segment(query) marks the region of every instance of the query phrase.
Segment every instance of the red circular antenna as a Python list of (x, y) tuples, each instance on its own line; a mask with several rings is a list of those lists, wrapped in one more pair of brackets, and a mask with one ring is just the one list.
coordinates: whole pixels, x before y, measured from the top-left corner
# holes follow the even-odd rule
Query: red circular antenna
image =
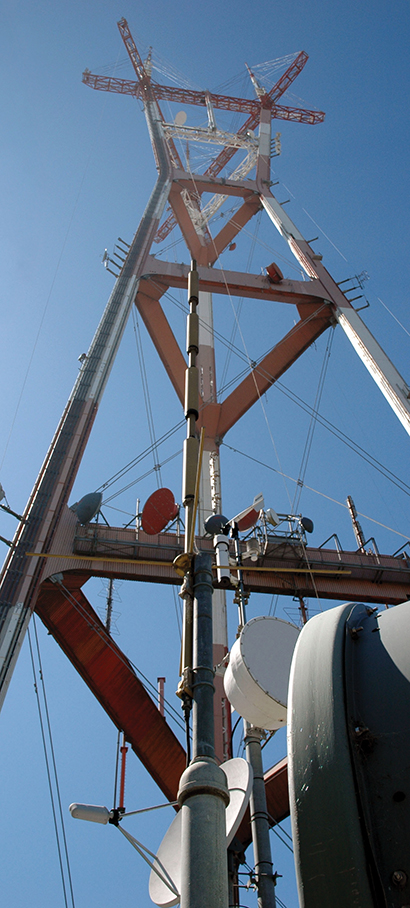
[(162, 488), (155, 491), (148, 499), (143, 509), (141, 521), (142, 528), (145, 533), (149, 535), (156, 535), (160, 533), (171, 520), (175, 519), (178, 514), (178, 506), (175, 501), (172, 491), (166, 488)]

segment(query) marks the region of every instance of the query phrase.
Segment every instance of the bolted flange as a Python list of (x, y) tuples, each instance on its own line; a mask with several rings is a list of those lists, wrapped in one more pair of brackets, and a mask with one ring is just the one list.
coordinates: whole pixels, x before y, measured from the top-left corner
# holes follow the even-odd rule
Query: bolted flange
[(207, 794), (220, 797), (227, 807), (230, 799), (226, 776), (224, 772), (214, 760), (206, 760), (199, 758), (191, 763), (182, 774), (177, 798), (180, 807), (192, 796), (200, 794)]

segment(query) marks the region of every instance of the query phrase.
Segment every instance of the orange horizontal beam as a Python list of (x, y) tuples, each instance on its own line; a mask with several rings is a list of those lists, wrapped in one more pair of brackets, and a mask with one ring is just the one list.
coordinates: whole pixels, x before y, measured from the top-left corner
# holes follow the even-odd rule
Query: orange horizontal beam
[[(328, 294), (319, 280), (303, 281), (284, 280), (277, 284), (271, 283), (266, 275), (252, 274), (200, 266), (198, 270), (200, 291), (256, 299), (263, 299), (275, 302), (282, 302), (297, 305), (304, 303), (318, 302), (328, 298)], [(163, 285), (163, 293), (167, 291), (170, 286), (183, 289), (187, 288), (189, 265), (165, 262), (152, 256), (148, 256), (144, 267), (144, 276), (141, 280), (140, 286), (143, 291), (143, 280), (150, 279), (157, 285)]]

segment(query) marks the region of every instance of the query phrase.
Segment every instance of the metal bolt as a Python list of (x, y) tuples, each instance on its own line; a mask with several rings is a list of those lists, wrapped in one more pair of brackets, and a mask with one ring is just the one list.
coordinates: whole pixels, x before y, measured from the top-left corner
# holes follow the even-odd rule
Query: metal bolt
[(397, 870), (392, 873), (391, 879), (394, 886), (399, 889), (403, 889), (406, 885), (407, 881), (407, 874), (401, 870)]
[(348, 628), (349, 632), (350, 635), (352, 639), (357, 639), (359, 632), (363, 631), (363, 626), (354, 626), (356, 627), (352, 627)]

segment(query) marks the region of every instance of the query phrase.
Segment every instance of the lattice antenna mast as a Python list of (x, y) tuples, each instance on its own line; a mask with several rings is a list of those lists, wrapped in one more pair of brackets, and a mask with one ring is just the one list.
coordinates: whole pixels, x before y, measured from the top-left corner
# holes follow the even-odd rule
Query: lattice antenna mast
[[(158, 169), (159, 165), (157, 149), (153, 140), (151, 125), (151, 118), (147, 116), (148, 110), (148, 105), (155, 105), (159, 119), (164, 121), (163, 115), (157, 100), (151, 77), (151, 48), (146, 63), (144, 64), (131, 34), (127, 21), (124, 17), (118, 23), (118, 27), (125, 46), (138, 79), (138, 83), (140, 90), (140, 97), (143, 102), (150, 136), (156, 162)], [(174, 143), (172, 140), (167, 143), (170, 155), (173, 165), (182, 168), (182, 163)]]
[[(324, 112), (284, 106), (277, 103), (305, 66), (308, 56), (304, 51), (300, 52), (282, 76), (268, 92), (260, 86), (254, 74), (248, 69), (256, 90), (257, 98), (252, 100), (213, 93), (206, 91), (200, 92), (180, 87), (164, 86), (154, 81), (135, 44), (126, 20), (122, 20), (117, 24), (137, 77), (138, 82), (94, 75), (87, 70), (83, 73), (83, 82), (95, 89), (133, 95), (145, 103), (148, 97), (155, 101), (160, 120), (165, 124), (165, 120), (158, 102), (162, 100), (208, 108), (209, 129), (196, 129), (173, 124), (166, 124), (164, 135), (174, 167), (185, 171), (173, 140), (173, 135), (188, 141), (212, 142), (224, 146), (205, 171), (205, 176), (214, 177), (219, 175), (239, 149), (245, 147), (248, 152), (247, 157), (233, 174), (233, 178), (243, 179), (255, 166), (257, 154), (256, 143), (252, 144), (249, 132), (257, 128), (263, 107), (270, 111), (270, 117), (315, 125), (323, 121)], [(210, 239), (206, 226), (207, 220), (225, 200), (211, 200), (204, 216), (200, 216), (200, 200), (195, 192), (185, 189), (183, 195), (184, 203), (197, 230), (205, 233), (208, 243)], [(236, 135), (228, 134), (217, 129), (214, 116), (215, 109), (247, 113), (248, 117)], [(173, 211), (159, 229), (155, 238), (155, 242), (162, 242), (178, 222)], [(157, 152), (153, 148), (157, 163)]]

